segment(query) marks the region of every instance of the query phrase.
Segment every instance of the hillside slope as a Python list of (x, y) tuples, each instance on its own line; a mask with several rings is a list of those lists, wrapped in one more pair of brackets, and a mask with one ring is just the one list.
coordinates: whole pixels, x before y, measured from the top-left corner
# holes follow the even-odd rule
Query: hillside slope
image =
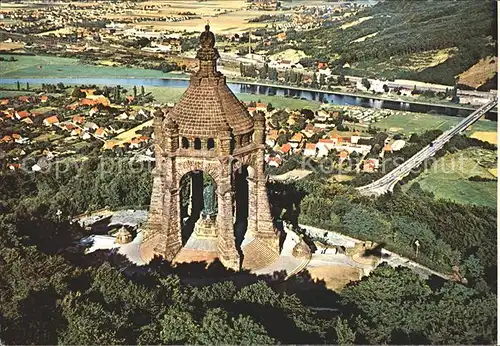
[[(327, 61), (338, 70), (347, 62), (352, 66), (344, 74), (379, 76), (380, 77), (413, 79), (443, 84), (455, 84), (457, 75), (467, 70), (483, 58), (496, 55), (497, 47), (497, 25), (496, 21), (497, 3), (492, 0), (462, 0), (456, 1), (436, 0), (432, 1), (386, 0), (372, 7), (359, 12), (355, 18), (351, 17), (340, 23), (328, 28), (322, 28), (307, 32), (297, 33), (297, 46), (315, 59)], [(429, 55), (444, 50), (453, 50), (453, 54), (439, 64), (413, 68), (408, 66), (408, 61), (423, 54)]]

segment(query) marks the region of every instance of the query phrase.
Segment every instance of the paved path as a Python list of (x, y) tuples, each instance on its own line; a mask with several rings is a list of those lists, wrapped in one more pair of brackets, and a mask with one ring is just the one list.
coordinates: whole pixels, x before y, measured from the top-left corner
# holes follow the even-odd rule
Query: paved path
[[(427, 278), (432, 275), (438, 276), (444, 279), (449, 280), (448, 276), (421, 265), (409, 259), (382, 248), (382, 258), (377, 265), (385, 262), (393, 267), (404, 266), (423, 277)], [(363, 243), (364, 241), (343, 235), (339, 233), (304, 225), (298, 225), (303, 229), (307, 235), (314, 237), (322, 238), (327, 240), (328, 245), (336, 245), (348, 247), (352, 247), (357, 243)], [(357, 267), (367, 274), (376, 267), (368, 264), (363, 264), (355, 261), (345, 255), (337, 254), (333, 255), (327, 254), (323, 255), (314, 254), (309, 266), (313, 267), (317, 265), (319, 266), (323, 263), (331, 263), (331, 265), (347, 265)], [(327, 236), (325, 238), (324, 236), (326, 232)]]
[[(332, 250), (327, 249), (326, 254), (315, 253), (310, 260), (298, 259), (292, 256), (293, 247), (299, 242), (299, 237), (296, 233), (285, 227), (286, 236), (281, 253), (277, 261), (267, 267), (253, 272), (258, 275), (271, 275), (275, 272), (285, 271), (287, 276), (295, 274), (303, 269), (332, 265), (333, 266), (346, 266), (358, 268), (366, 275), (377, 266), (358, 262), (343, 254), (334, 254)], [(132, 242), (124, 245), (114, 243), (116, 237), (105, 235), (92, 235), (81, 240), (82, 244), (90, 244), (85, 253), (89, 253), (99, 250), (106, 250), (117, 249), (118, 253), (124, 255), (133, 263), (140, 266), (145, 264), (140, 255), (139, 247), (142, 240), (143, 233), (139, 232)], [(406, 258), (384, 249), (381, 252), (386, 255), (379, 263), (386, 262), (393, 267), (404, 266), (424, 277), (435, 275), (447, 279), (446, 275), (439, 273)], [(298, 225), (310, 236), (325, 239), (328, 244), (347, 247), (353, 247), (362, 241), (339, 233), (304, 225)], [(147, 219), (147, 210), (123, 210), (122, 211), (98, 213), (102, 216), (111, 217), (110, 224), (136, 226)], [(216, 242), (196, 239), (194, 232), (186, 244), (187, 248), (205, 251), (216, 250)], [(84, 222), (88, 225), (101, 219), (98, 215), (86, 217)], [(245, 246), (252, 239), (247, 237), (241, 246)]]

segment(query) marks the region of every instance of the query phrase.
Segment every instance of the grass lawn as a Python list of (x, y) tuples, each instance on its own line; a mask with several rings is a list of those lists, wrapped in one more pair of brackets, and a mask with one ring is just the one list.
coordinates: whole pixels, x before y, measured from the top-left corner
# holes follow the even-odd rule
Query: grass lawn
[[(4, 78), (26, 78), (30, 77), (35, 78), (66, 77), (70, 78), (83, 77), (93, 77), (97, 78), (110, 77), (117, 77), (136, 78), (140, 77), (151, 78), (165, 78), (175, 76), (179, 77), (179, 74), (164, 73), (160, 71), (134, 68), (98, 66), (81, 64), (77, 59), (37, 55), (39, 56), (14, 56), (18, 61), (12, 62), (4, 61), (0, 61), (0, 76)], [(10, 55), (0, 55), (1, 56), (8, 59)]]
[(115, 145), (121, 145), (126, 142), (128, 142), (134, 138), (140, 136), (140, 135), (136, 133), (138, 131), (146, 127), (152, 127), (153, 125), (153, 120), (149, 120), (137, 126), (126, 131), (121, 133), (115, 137), (110, 140), (110, 141), (114, 142)]
[[(374, 124), (374, 126), (393, 133), (403, 133), (407, 134), (424, 132), (428, 130), (436, 129), (440, 129), (444, 131), (459, 123), (463, 119), (459, 117), (432, 114), (416, 113), (401, 113), (399, 114), (390, 116), (385, 118)], [(489, 120), (479, 120), (467, 131), (469, 132), (482, 131), (493, 132), (497, 132), (497, 123)]]
[[(30, 95), (34, 93), (30, 91), (16, 91), (4, 90), (0, 90), (0, 98), (11, 97), (27, 95)], [(10, 85), (9, 87), (11, 87)]]
[[(493, 168), (496, 167), (496, 152), (483, 149), (471, 148), (453, 154), (449, 154), (439, 159), (427, 170), (412, 182), (418, 182), (423, 190), (433, 192), (436, 198), (441, 199), (446, 199), (465, 204), (470, 204), (483, 205), (496, 208), (497, 198), (497, 182), (491, 181), (483, 182), (469, 181), (468, 178), (476, 175), (482, 177), (491, 179), (495, 179)], [(410, 187), (411, 183), (404, 187), (406, 188)]]
[(48, 141), (53, 142), (60, 139), (64, 138), (66, 136), (54, 133), (45, 133), (33, 139), (33, 142), (44, 142)]

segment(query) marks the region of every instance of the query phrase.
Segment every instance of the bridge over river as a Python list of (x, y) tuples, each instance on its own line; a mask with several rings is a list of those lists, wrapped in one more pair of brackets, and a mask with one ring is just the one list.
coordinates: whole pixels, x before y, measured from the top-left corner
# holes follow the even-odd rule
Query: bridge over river
[(391, 171), (381, 178), (367, 185), (358, 188), (361, 194), (365, 195), (378, 196), (393, 190), (394, 186), (414, 169), (420, 165), (426, 160), (431, 157), (447, 143), (452, 138), (457, 134), (462, 132), (471, 125), (478, 120), (497, 105), (498, 99), (496, 99), (481, 107), (465, 118), (458, 124), (444, 133), (428, 145), (398, 167)]

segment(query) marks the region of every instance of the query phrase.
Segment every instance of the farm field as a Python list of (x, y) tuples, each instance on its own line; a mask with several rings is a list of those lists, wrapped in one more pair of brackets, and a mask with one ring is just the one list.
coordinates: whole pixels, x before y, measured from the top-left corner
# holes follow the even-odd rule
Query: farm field
[[(410, 71), (416, 72), (425, 70), (427, 68), (433, 67), (443, 63), (450, 58), (456, 53), (457, 49), (454, 47), (445, 49), (426, 51), (419, 53), (414, 53), (404, 57), (395, 57), (389, 61), (384, 61), (382, 62), (375, 59), (369, 59), (365, 61), (355, 63), (350, 67), (346, 73), (365, 77), (368, 72), (368, 76), (376, 76), (390, 79), (401, 80), (397, 77), (404, 75)], [(375, 36), (376, 32), (360, 38), (352, 42), (369, 42), (371, 38)], [(418, 86), (423, 86), (424, 84), (414, 83)]]
[[(175, 1), (156, 1), (145, 3), (143, 5), (159, 5), (164, 7), (159, 12), (147, 14), (152, 19), (156, 17), (169, 16), (177, 17), (181, 13), (193, 13), (196, 18), (175, 22), (149, 21), (139, 21), (137, 24), (138, 27), (150, 28), (164, 30), (166, 29), (176, 31), (198, 32), (202, 30), (206, 23), (209, 21), (213, 31), (227, 33), (247, 31), (252, 28), (264, 27), (266, 23), (248, 23), (249, 19), (258, 17), (264, 14), (260, 11), (252, 10), (247, 10), (247, 2), (244, 0), (210, 0), (202, 2), (199, 1), (177, 0)], [(116, 16), (108, 16), (112, 19), (119, 19), (123, 17), (121, 14)]]
[(479, 132), (474, 132), (470, 137), (478, 139), (497, 145), (498, 143), (498, 133), (496, 132), (485, 132), (477, 131)]
[(110, 140), (112, 142), (116, 145), (121, 145), (124, 143), (128, 142), (134, 138), (139, 136), (136, 132), (146, 127), (152, 127), (153, 125), (153, 120), (149, 120), (129, 130), (122, 133), (115, 137)]
[[(174, 76), (179, 77), (179, 74), (164, 73), (157, 70), (152, 70), (122, 67), (114, 67), (87, 65), (79, 63), (78, 59), (47, 56), (15, 56), (18, 61), (12, 62), (0, 61), (0, 77), (7, 78), (18, 78), (38, 77), (42, 78), (59, 77), (77, 78), (78, 77), (117, 77), (136, 78), (140, 77), (149, 78), (166, 78)], [(0, 55), (2, 57), (9, 58), (9, 55)]]
[[(422, 189), (433, 193), (437, 199), (446, 199), (465, 204), (483, 205), (496, 208), (497, 198), (497, 181), (487, 181), (483, 182), (467, 180), (473, 176), (478, 176), (483, 178), (492, 179), (496, 179), (496, 152), (483, 149), (473, 148), (449, 154), (439, 159), (427, 170), (420, 174), (412, 183), (418, 183)], [(407, 188), (412, 184), (408, 184), (405, 188)]]
[[(433, 114), (415, 113), (402, 113), (397, 115), (392, 115), (381, 120), (374, 125), (376, 127), (394, 133), (403, 133), (407, 134), (424, 132), (428, 130), (439, 129), (444, 131), (459, 123), (463, 119), (459, 117)], [(478, 131), (493, 132), (497, 132), (497, 123), (489, 120), (479, 120), (468, 129), (469, 133), (471, 131), (475, 132)]]
[(467, 85), (476, 88), (480, 86), (486, 82), (495, 75), (497, 71), (498, 61), (497, 57), (491, 56), (481, 60), (476, 64), (466, 71), (459, 75), (459, 79), (458, 83)]

